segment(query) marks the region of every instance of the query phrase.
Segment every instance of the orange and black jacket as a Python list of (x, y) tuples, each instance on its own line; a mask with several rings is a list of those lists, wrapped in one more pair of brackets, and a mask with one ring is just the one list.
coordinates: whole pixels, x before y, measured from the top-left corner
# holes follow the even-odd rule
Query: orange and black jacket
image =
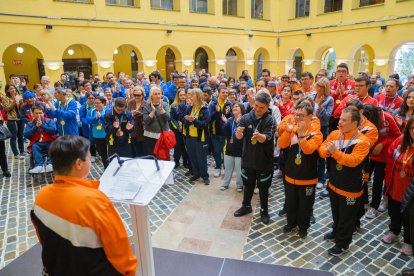
[(37, 234), (42, 247), (42, 259), (45, 272), (52, 275), (135, 275), (137, 267), (137, 259), (133, 256), (128, 237), (122, 222), (113, 204), (102, 192), (98, 190), (99, 182), (75, 177), (61, 176), (56, 176), (54, 183), (41, 189), (36, 197), (31, 216)]
[[(319, 119), (313, 120), (309, 130), (309, 134), (299, 144), (299, 138), (297, 132), (297, 125), (295, 125), (292, 132), (289, 132), (284, 129), (279, 128), (281, 135), (278, 140), (278, 144), (281, 149), (285, 149), (285, 180), (291, 184), (302, 185), (316, 185), (318, 181), (317, 171), (318, 149), (322, 143), (323, 139), (322, 133), (320, 132)], [(295, 160), (299, 151), (299, 146), (301, 150), (301, 164), (296, 165)]]
[[(361, 196), (363, 192), (363, 172), (364, 158), (368, 155), (370, 148), (369, 141), (360, 131), (351, 142), (350, 140), (358, 130), (357, 128), (342, 135), (342, 146), (339, 150), (340, 130), (336, 130), (330, 133), (330, 134), (319, 149), (319, 153), (322, 158), (326, 158), (329, 157), (327, 150), (327, 144), (332, 141), (336, 144), (337, 149), (330, 157), (330, 178), (329, 187), (336, 193), (349, 198), (357, 198)], [(338, 164), (342, 165), (342, 170), (337, 170), (336, 165)]]
[[(367, 118), (363, 116), (358, 128), (361, 133), (365, 135), (369, 142), (370, 149), (374, 148), (373, 147), (376, 143), (378, 139), (379, 135), (378, 130), (375, 125), (370, 122)], [(369, 178), (369, 169), (370, 165), (369, 161), (370, 159), (368, 154), (364, 161), (363, 170), (363, 174), (364, 174), (363, 178), (364, 182), (368, 182)]]

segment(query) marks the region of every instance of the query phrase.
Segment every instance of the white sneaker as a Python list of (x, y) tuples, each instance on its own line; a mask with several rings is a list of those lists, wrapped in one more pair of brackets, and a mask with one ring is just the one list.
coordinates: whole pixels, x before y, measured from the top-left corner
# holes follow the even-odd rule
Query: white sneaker
[(370, 206), (368, 210), (365, 214), (365, 217), (369, 219), (373, 219), (374, 218), (378, 215), (378, 211), (375, 209), (371, 207)]
[(237, 188), (237, 192), (242, 192), (243, 190), (243, 188)]
[(222, 186), (221, 185), (220, 190), (225, 190), (229, 188), (226, 186)]
[(221, 173), (221, 169), (215, 169), (214, 176), (215, 177), (219, 177)]
[(387, 210), (388, 206), (388, 200), (384, 197), (383, 201), (381, 201), (381, 202), (378, 209), (379, 212), (385, 212)]
[(95, 155), (94, 157), (93, 155), (91, 158), (91, 163), (95, 163), (96, 159)]
[(411, 244), (403, 243), (403, 245), (401, 249), (400, 248), (400, 253), (406, 256), (409, 256), (413, 255), (412, 245)]
[(15, 159), (22, 160), (25, 158), (24, 156), (20, 155), (15, 155)]
[(322, 189), (324, 186), (324, 184), (320, 182), (318, 182), (316, 186), (317, 189)]
[(28, 173), (35, 174), (41, 173), (45, 172), (45, 170), (43, 166), (37, 166), (32, 169), (28, 171), (30, 172)]
[(398, 236), (393, 233), (394, 232), (388, 231), (381, 239), (381, 241), (387, 244), (390, 244), (398, 240)]
[(257, 188), (255, 188), (254, 191), (255, 194), (258, 194), (259, 193), (259, 189)]
[(49, 172), (53, 172), (53, 168), (52, 164), (48, 164), (46, 167), (46, 170), (44, 171)]

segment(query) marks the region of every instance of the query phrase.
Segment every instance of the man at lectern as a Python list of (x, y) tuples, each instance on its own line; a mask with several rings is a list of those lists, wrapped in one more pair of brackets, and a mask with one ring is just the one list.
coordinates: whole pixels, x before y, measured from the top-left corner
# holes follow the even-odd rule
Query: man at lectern
[(55, 174), (54, 183), (42, 188), (37, 195), (31, 215), (32, 220), (42, 247), (42, 258), (45, 275), (135, 275), (138, 263), (132, 252), (128, 237), (122, 222), (114, 206), (104, 193), (98, 190), (99, 181), (85, 179), (89, 173), (91, 164), (91, 156), (89, 150), (89, 140), (79, 136), (68, 135), (59, 137), (51, 145), (49, 151)]

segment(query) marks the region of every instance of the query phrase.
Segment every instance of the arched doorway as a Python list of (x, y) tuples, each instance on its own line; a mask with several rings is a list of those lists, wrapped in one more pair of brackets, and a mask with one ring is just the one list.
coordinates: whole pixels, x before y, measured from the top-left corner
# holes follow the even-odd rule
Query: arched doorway
[(254, 65), (254, 76), (258, 78), (262, 77), (261, 76), (261, 73), (263, 69), (269, 69), (269, 65), (267, 61), (269, 60), (269, 54), (267, 50), (263, 48), (258, 48), (260, 49), (257, 49), (254, 55), (255, 64)]
[(400, 79), (403, 84), (406, 82), (408, 75), (414, 72), (414, 41), (410, 42), (407, 42), (399, 46), (393, 51), (393, 55), (390, 60), (395, 60), (394, 64), (390, 64), (392, 70), (400, 75)]
[(207, 53), (205, 49), (201, 47), (200, 47), (196, 50), (195, 55), (195, 71), (198, 73), (201, 69), (205, 69), (207, 73), (208, 71), (208, 60), (209, 58)]
[(174, 51), (169, 48), (166, 51), (165, 57), (166, 71), (166, 77), (168, 81), (171, 80), (171, 72), (176, 69), (175, 65), (175, 61), (176, 59)]
[(332, 74), (335, 70), (336, 64), (336, 53), (334, 49), (335, 48), (328, 48), (322, 55), (322, 59), (321, 57), (322, 63), (322, 68), (326, 70), (329, 78)]
[(14, 74), (18, 75), (22, 79), (24, 78), (29, 85), (28, 88), (31, 89), (33, 85), (40, 82), (41, 76), (45, 75), (45, 72), (43, 64), (43, 57), (39, 50), (33, 46), (28, 44), (22, 43), (11, 45), (5, 50), (2, 57), (2, 61), (4, 64), (4, 68), (6, 80), (8, 81), (9, 75)]
[(296, 50), (293, 56), (293, 68), (297, 69), (296, 70), (296, 76), (299, 78), (301, 75), (303, 68), (303, 59), (304, 55), (302, 50), (300, 48)]
[(138, 49), (131, 45), (126, 44), (120, 46), (114, 50), (113, 58), (114, 62), (114, 70), (116, 74), (119, 72), (123, 72), (132, 78), (136, 78), (139, 70), (138, 62), (142, 60), (141, 54)]
[(232, 48), (231, 48), (227, 51), (226, 56), (226, 73), (227, 77), (237, 77), (237, 65), (238, 59), (236, 51)]
[(63, 54), (62, 60), (64, 63), (63, 67), (65, 72), (69, 77), (69, 81), (74, 88), (75, 84), (75, 81), (78, 76), (80, 72), (83, 72), (85, 79), (89, 79), (92, 74), (98, 70), (92, 66), (96, 66), (96, 64), (92, 65), (96, 60), (96, 56), (94, 52), (88, 46), (80, 44), (76, 44), (70, 46), (66, 48)]
[(367, 70), (371, 73), (372, 73), (373, 69), (373, 65), (374, 53), (373, 48), (368, 45), (363, 45), (357, 49), (354, 55), (354, 66), (353, 71), (352, 73), (356, 76), (359, 72)]

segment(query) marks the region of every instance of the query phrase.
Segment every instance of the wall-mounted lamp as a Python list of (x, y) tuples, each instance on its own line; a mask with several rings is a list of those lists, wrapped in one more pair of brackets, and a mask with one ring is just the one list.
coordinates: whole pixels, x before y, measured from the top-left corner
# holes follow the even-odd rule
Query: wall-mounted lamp
[(118, 49), (115, 49), (113, 52), (114, 55), (117, 55), (118, 53)]
[(388, 59), (375, 59), (373, 60), (376, 65), (379, 66), (383, 66), (388, 63)]
[(183, 65), (187, 66), (191, 66), (193, 64), (194, 60), (188, 59), (186, 60), (182, 60)]
[(309, 39), (312, 35), (311, 33), (307, 33), (306, 35)]
[(250, 33), (248, 34), (249, 38), (252, 38), (254, 36), (252, 35), (254, 34)]
[(380, 29), (383, 30), (387, 30), (387, 25), (384, 25), (380, 26)]
[(68, 49), (67, 53), (70, 55), (73, 55), (74, 54), (74, 50), (72, 49)]
[(174, 30), (168, 29), (166, 31), (167, 34), (171, 34), (173, 31)]
[(226, 64), (226, 60), (224, 59), (217, 59), (216, 61), (217, 65), (218, 65), (222, 66)]
[(144, 60), (143, 63), (148, 67), (152, 67), (156, 65), (157, 64), (157, 60)]
[(313, 62), (313, 60), (309, 59), (304, 59), (304, 61), (303, 61), (305, 65), (311, 65)]
[(255, 60), (246, 60), (246, 64), (251, 66), (252, 65), (254, 64)]
[(21, 54), (22, 53), (24, 52), (24, 48), (20, 46), (19, 45), (16, 49), (17, 53)]
[(107, 69), (111, 67), (114, 62), (113, 60), (99, 60), (95, 62), (94, 63), (94, 64), (98, 64), (101, 67), (105, 69)]
[(62, 62), (43, 62), (44, 67), (45, 66), (49, 69), (53, 71), (59, 70), (58, 69), (62, 66), (63, 66), (64, 63)]

